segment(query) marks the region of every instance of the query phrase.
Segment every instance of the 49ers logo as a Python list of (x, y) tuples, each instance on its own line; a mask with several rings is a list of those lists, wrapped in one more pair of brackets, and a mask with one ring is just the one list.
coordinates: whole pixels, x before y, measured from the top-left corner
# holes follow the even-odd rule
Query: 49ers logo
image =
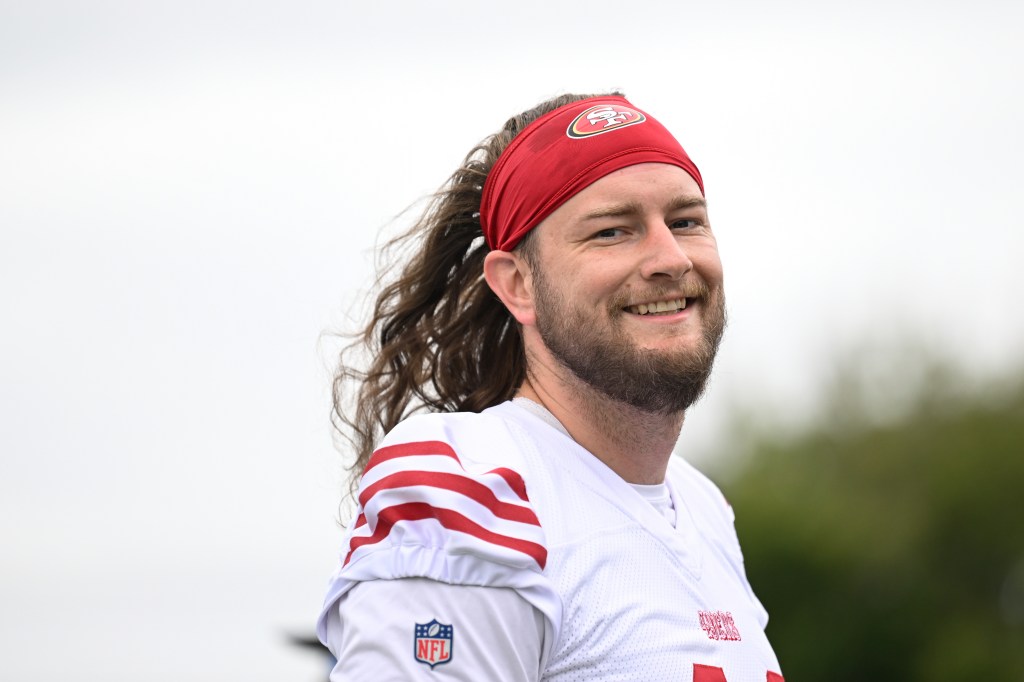
[(612, 131), (644, 122), (647, 118), (643, 113), (625, 106), (614, 104), (600, 104), (591, 107), (579, 114), (572, 122), (567, 129), (567, 135), (571, 138), (579, 139)]

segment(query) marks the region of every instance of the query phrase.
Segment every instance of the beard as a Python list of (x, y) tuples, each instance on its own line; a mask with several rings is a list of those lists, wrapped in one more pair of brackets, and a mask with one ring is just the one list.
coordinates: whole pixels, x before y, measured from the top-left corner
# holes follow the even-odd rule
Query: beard
[[(689, 283), (686, 294), (700, 302), (701, 334), (696, 347), (667, 350), (655, 350), (638, 347), (622, 327), (620, 316), (628, 303), (625, 294), (609, 308), (610, 326), (595, 323), (593, 316), (567, 302), (559, 292), (555, 292), (539, 272), (540, 268), (534, 268), (536, 325), (539, 335), (554, 357), (582, 381), (606, 397), (648, 413), (669, 414), (684, 411), (701, 397), (707, 384), (726, 324), (725, 300), (721, 286), (711, 290), (703, 280)], [(679, 296), (678, 289), (651, 292), (647, 300), (661, 300)]]

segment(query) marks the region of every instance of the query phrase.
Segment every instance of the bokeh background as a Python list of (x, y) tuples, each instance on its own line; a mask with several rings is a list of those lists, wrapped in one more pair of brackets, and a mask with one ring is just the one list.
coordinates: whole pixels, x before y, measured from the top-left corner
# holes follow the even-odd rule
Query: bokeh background
[(328, 423), (330, 375), (340, 332), (353, 329), (373, 286), (376, 245), (410, 221), (406, 208), (438, 187), (475, 143), (511, 115), (559, 92), (620, 89), (672, 129), (702, 169), (726, 270), (731, 321), (710, 392), (688, 417), (678, 451), (717, 479), (734, 505), (752, 582), (773, 615), (769, 630), (789, 680), (1024, 680), (1024, 389), (1024, 284), (1022, 220), (1024, 5), (1007, 2), (667, 2), (451, 2), (44, 0), (0, 3), (0, 544), (0, 677), (13, 680), (318, 680), (324, 663), (289, 639), (308, 636), (340, 545), (338, 514), (345, 472)]

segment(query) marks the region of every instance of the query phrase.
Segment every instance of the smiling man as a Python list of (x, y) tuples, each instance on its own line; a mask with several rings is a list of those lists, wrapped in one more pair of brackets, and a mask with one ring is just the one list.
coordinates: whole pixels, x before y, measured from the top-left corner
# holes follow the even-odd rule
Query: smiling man
[[(779, 665), (763, 631), (768, 618), (747, 582), (729, 506), (713, 484), (672, 452), (688, 409), (704, 389), (725, 324), (723, 274), (698, 169), (672, 135), (651, 116), (617, 95), (559, 97), (509, 120), (503, 129), (474, 148), (410, 234), (418, 248), (401, 274), (382, 291), (363, 338), (375, 358), (366, 370), (343, 363), (335, 382), (335, 415), (357, 450), (358, 506), (319, 623), (319, 636), (338, 658), (331, 680), (692, 680), (696, 682), (779, 682)], [(354, 386), (356, 399), (349, 413), (347, 391)]]

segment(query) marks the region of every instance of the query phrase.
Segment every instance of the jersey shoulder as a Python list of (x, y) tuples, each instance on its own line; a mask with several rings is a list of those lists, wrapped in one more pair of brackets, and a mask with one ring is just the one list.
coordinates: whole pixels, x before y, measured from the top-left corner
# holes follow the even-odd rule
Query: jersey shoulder
[(733, 509), (717, 485), (704, 474), (680, 457), (672, 456), (666, 477), (674, 490), (706, 541), (718, 548), (738, 571), (742, 571), (743, 560), (742, 553), (735, 528), (735, 515)]
[(542, 614), (554, 629), (560, 621), (561, 603), (544, 572), (548, 554), (544, 532), (530, 502), (520, 467), (517, 444), (500, 415), (467, 413), (417, 415), (402, 422), (383, 439), (363, 472), (357, 494), (356, 518), (349, 527), (338, 569), (331, 578), (318, 625), (320, 640), (326, 642), (328, 617), (334, 606), (356, 585), (369, 581), (421, 578), (456, 586), (511, 588)]
[[(523, 478), (517, 469), (518, 460), (515, 443), (503, 435), (503, 423), (492, 415), (458, 413), (422, 415), (410, 418), (391, 431), (371, 457), (363, 473), (357, 496), (358, 510), (342, 566), (355, 565), (380, 551), (414, 554), (434, 557), (475, 557), (510, 568), (543, 571), (547, 556), (542, 529), (531, 505)], [(394, 566), (397, 572), (424, 573), (424, 566)], [(442, 578), (437, 575), (413, 575), (417, 577)], [(397, 575), (376, 577), (407, 577)]]
[(732, 508), (727, 499), (718, 486), (706, 475), (680, 456), (673, 456), (670, 460), (666, 476), (670, 485), (680, 492), (689, 505), (695, 507), (690, 511), (722, 520), (731, 526), (734, 521), (734, 514)]

